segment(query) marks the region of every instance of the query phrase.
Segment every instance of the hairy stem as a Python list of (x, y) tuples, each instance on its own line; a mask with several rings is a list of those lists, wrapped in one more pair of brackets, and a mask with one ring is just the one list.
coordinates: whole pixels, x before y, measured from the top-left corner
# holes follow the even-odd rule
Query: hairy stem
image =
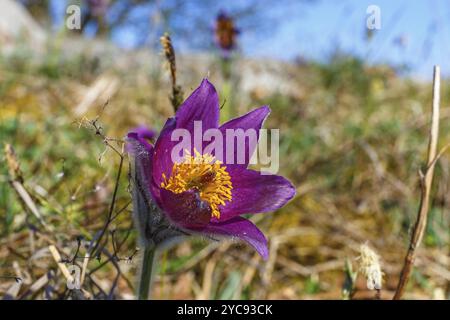
[(152, 274), (154, 262), (156, 247), (154, 246), (146, 246), (143, 254), (141, 267), (138, 286), (137, 299), (140, 300), (148, 300), (150, 297), (150, 293), (152, 278)]

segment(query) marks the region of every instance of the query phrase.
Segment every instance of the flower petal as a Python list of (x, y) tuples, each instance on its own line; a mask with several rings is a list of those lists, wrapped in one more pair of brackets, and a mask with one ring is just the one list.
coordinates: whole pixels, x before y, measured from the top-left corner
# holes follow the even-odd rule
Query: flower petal
[(169, 118), (166, 122), (156, 142), (153, 150), (152, 177), (152, 193), (159, 206), (161, 204), (159, 190), (161, 183), (163, 180), (163, 172), (168, 178), (173, 166), (173, 162), (171, 158), (171, 153), (173, 146), (179, 143), (171, 141), (171, 135), (173, 131), (176, 127), (176, 122), (175, 118)]
[(146, 149), (151, 150), (153, 147), (149, 142), (148, 140), (152, 140), (155, 137), (156, 133), (155, 131), (144, 126), (140, 126), (133, 129), (128, 133), (127, 137), (133, 139), (138, 140)]
[[(214, 86), (205, 78), (201, 84), (180, 107), (174, 118), (168, 119), (156, 142), (154, 150), (153, 181), (158, 188), (163, 180), (163, 173), (169, 178), (173, 167), (172, 150), (180, 141), (178, 140), (172, 141), (172, 133), (177, 129), (186, 129), (191, 135), (191, 140), (190, 147), (187, 148), (190, 153), (193, 154), (194, 142), (194, 121), (201, 121), (202, 129), (202, 135), (205, 130), (218, 127), (219, 111), (218, 97)], [(155, 189), (154, 192), (156, 198), (160, 199), (159, 191)]]
[(131, 179), (134, 190), (138, 190), (139, 196), (144, 198), (149, 203), (152, 199), (151, 193), (150, 193), (152, 177), (151, 178), (152, 166), (152, 154), (153, 146), (146, 141), (141, 141), (141, 140), (136, 132), (131, 132), (127, 134), (126, 147), (128, 153), (129, 153), (131, 169), (132, 170)]
[(200, 85), (183, 103), (179, 108), (176, 114), (177, 124), (177, 128), (183, 128), (189, 130), (192, 134), (194, 127), (194, 121), (202, 121), (202, 127), (204, 131), (210, 128), (217, 128), (219, 123), (219, 101), (217, 92), (213, 85), (205, 78)]
[(247, 242), (249, 244), (254, 247), (257, 252), (261, 255), (264, 260), (267, 260), (268, 256), (268, 247), (267, 240), (263, 233), (250, 221), (246, 219), (239, 217), (234, 218), (226, 221), (214, 223), (210, 223), (202, 232), (213, 236), (216, 235), (237, 238)]
[[(159, 195), (159, 189), (154, 187), (152, 179), (152, 151), (153, 147), (147, 142), (141, 143), (136, 132), (130, 132), (126, 142), (130, 160), (130, 183), (132, 191), (133, 214), (134, 224), (139, 232), (140, 240), (143, 245), (155, 245), (159, 246), (169, 243), (175, 239), (184, 235), (185, 233), (176, 228), (171, 227), (171, 223), (166, 214), (162, 211), (159, 203), (160, 201), (154, 197), (154, 189), (157, 189)], [(146, 144), (150, 146), (150, 150), (147, 149)]]
[(156, 136), (156, 134), (155, 130), (150, 129), (145, 126), (139, 126), (135, 128), (130, 131), (133, 132), (137, 133), (139, 137), (151, 140), (152, 139)]
[[(232, 192), (232, 200), (220, 207), (220, 221), (224, 221), (232, 218), (238, 215), (249, 213), (254, 213), (252, 214), (267, 212), (275, 210), (283, 206), (294, 196), (296, 191), (294, 187), (288, 180), (281, 176), (275, 175), (263, 175), (257, 171), (236, 167), (233, 169), (229, 170), (233, 187)], [(217, 219), (213, 217), (212, 220)]]
[[(224, 144), (223, 155), (223, 159), (218, 159), (230, 166), (239, 166), (245, 168), (247, 167), (251, 157), (256, 148), (259, 138), (259, 132), (265, 120), (270, 113), (270, 109), (267, 105), (262, 107), (255, 109), (240, 117), (231, 120), (221, 125), (219, 129), (224, 137), (223, 146)], [(244, 141), (244, 143), (239, 143), (239, 140), (235, 136), (233, 145), (228, 145), (227, 140), (227, 130), (234, 130), (235, 133), (239, 133), (235, 130), (239, 129), (243, 130), (243, 133), (253, 134), (256, 139), (251, 139), (247, 136)], [(227, 148), (231, 148), (234, 150), (228, 150), (230, 154), (233, 154), (232, 159), (227, 155)], [(240, 158), (245, 161), (238, 161)], [(238, 152), (241, 153), (238, 157)]]
[(199, 231), (209, 224), (211, 217), (211, 209), (208, 204), (200, 199), (198, 192), (192, 190), (180, 193), (177, 194), (165, 189), (161, 189), (160, 191), (163, 209), (171, 221), (179, 227), (192, 230)]

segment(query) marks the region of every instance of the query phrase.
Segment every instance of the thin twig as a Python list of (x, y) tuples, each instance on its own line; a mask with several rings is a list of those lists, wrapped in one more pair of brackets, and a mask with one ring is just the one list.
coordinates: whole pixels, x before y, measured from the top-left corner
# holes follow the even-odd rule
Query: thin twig
[[(114, 210), (116, 202), (116, 199), (118, 191), (121, 175), (124, 161), (123, 150), (122, 151), (122, 153), (118, 152), (118, 154), (120, 158), (119, 166), (117, 175), (115, 185), (109, 210), (107, 220), (103, 228), (100, 233), (94, 246), (90, 252), (92, 256), (96, 256), (96, 252), (102, 239), (113, 219)], [(122, 145), (122, 150), (124, 147)]]
[(57, 246), (51, 245), (48, 248), (54, 260), (57, 264), (63, 275), (67, 280), (67, 281), (72, 283), (74, 280), (74, 279), (70, 272), (62, 260), (61, 256), (59, 252), (56, 247)]
[(393, 300), (401, 299), (404, 293), (405, 287), (409, 279), (411, 272), (417, 253), (417, 249), (420, 244), (423, 237), (426, 226), (427, 218), (429, 209), (430, 195), (436, 158), (439, 130), (439, 116), (440, 94), (440, 70), (439, 66), (435, 66), (434, 69), (433, 88), (432, 117), (428, 149), (427, 166), (424, 174), (421, 174), (421, 194), (419, 210), (416, 222), (412, 233), (408, 250), (405, 258), (398, 285)]
[(90, 253), (88, 252), (86, 252), (84, 258), (82, 266), (81, 276), (80, 279), (80, 288), (83, 285), (85, 278), (88, 265), (90, 258)]
[(49, 272), (48, 272), (43, 275), (30, 286), (29, 289), (20, 295), (19, 299), (23, 299), (29, 296), (32, 296), (39, 292), (42, 289), (47, 285), (50, 279), (49, 274)]

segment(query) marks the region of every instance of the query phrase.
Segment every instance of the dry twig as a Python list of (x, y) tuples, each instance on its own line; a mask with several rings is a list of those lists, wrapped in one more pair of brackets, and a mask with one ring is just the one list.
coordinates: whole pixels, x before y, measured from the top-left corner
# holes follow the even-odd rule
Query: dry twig
[(64, 277), (66, 278), (67, 282), (73, 283), (74, 279), (68, 268), (66, 266), (62, 260), (61, 256), (58, 250), (55, 245), (50, 245), (48, 248), (54, 260), (57, 264)]
[(416, 222), (412, 233), (408, 250), (405, 258), (403, 267), (400, 275), (400, 279), (393, 300), (401, 299), (404, 293), (405, 287), (409, 279), (411, 272), (417, 253), (417, 249), (420, 244), (423, 237), (426, 225), (429, 208), (430, 195), (436, 158), (439, 130), (439, 115), (440, 93), (440, 70), (439, 66), (434, 66), (433, 89), (432, 116), (428, 150), (427, 165), (425, 173), (420, 172), (421, 190), (421, 194), (419, 210)]

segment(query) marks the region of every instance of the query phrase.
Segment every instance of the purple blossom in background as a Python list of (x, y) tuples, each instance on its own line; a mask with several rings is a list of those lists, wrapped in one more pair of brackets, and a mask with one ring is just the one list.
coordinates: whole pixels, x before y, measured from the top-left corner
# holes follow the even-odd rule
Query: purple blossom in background
[[(145, 137), (148, 132), (141, 128), (128, 133), (128, 143), (134, 147), (129, 150), (142, 174), (138, 179), (140, 184), (150, 196), (152, 201), (174, 228), (184, 233), (205, 235), (209, 237), (230, 237), (246, 241), (266, 260), (268, 256), (267, 241), (263, 233), (250, 221), (240, 215), (269, 212), (282, 207), (295, 195), (295, 188), (287, 179), (276, 175), (262, 175), (260, 172), (248, 169), (248, 158), (241, 164), (229, 164), (218, 161), (211, 154), (201, 154), (192, 147), (183, 161), (174, 163), (171, 156), (172, 150), (179, 141), (172, 141), (171, 136), (175, 129), (185, 129), (194, 135), (194, 121), (202, 121), (202, 131), (215, 128), (223, 132), (228, 129), (254, 129), (258, 133), (271, 110), (266, 106), (260, 107), (238, 118), (233, 119), (219, 126), (219, 101), (217, 93), (213, 85), (206, 78), (201, 84), (180, 107), (174, 117), (168, 119), (154, 145), (150, 144)], [(252, 154), (256, 146), (249, 143), (247, 153)]]
[(151, 144), (151, 140), (153, 140), (156, 136), (156, 131), (155, 131), (144, 126), (140, 126), (135, 128), (131, 131), (134, 133), (133, 136), (139, 143), (147, 148), (147, 149), (152, 148)]
[(110, 0), (86, 0), (89, 7), (89, 8), (91, 15), (96, 17), (105, 15), (108, 9), (110, 2)]
[(223, 52), (225, 55), (229, 55), (232, 50), (236, 48), (236, 36), (241, 32), (235, 25), (233, 18), (223, 11), (220, 11), (216, 18), (215, 25), (215, 41), (218, 46)]

